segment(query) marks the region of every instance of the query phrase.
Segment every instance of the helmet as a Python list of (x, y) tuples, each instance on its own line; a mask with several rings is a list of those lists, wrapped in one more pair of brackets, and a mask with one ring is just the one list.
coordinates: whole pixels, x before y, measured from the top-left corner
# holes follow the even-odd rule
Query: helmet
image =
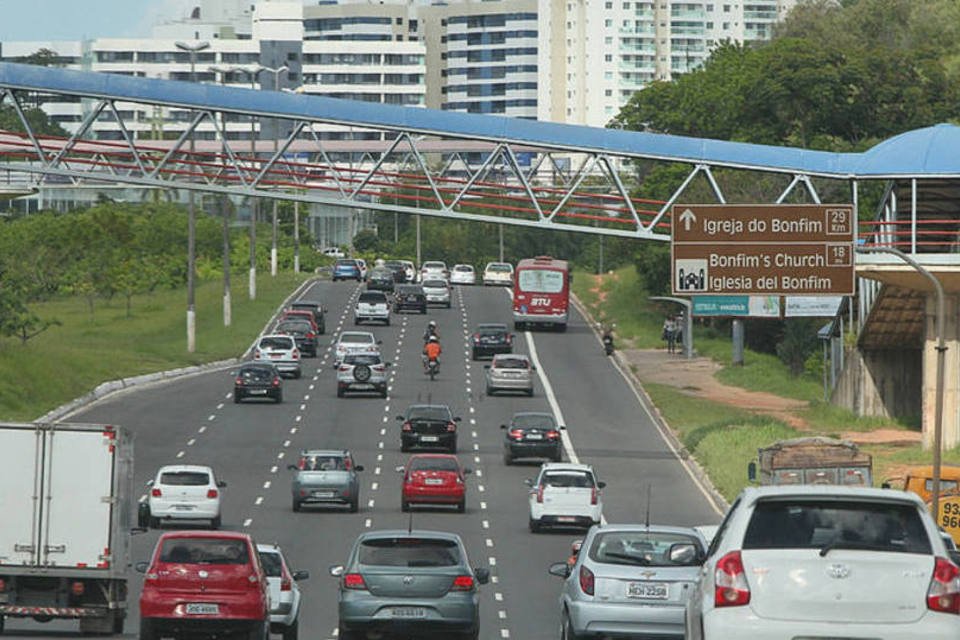
[(436, 328), (437, 324), (436, 321), (431, 320), (431, 321), (428, 322), (428, 327), (432, 328)]
[(438, 336), (430, 336), (429, 341), (430, 342), (437, 342), (439, 341), (437, 337)]

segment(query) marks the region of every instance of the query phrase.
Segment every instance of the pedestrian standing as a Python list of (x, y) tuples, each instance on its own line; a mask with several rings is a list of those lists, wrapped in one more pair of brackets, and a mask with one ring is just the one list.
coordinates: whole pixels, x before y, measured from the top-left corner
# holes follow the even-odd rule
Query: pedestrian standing
[(663, 327), (663, 338), (667, 343), (668, 353), (674, 353), (675, 347), (676, 323), (672, 317), (667, 317), (664, 322)]

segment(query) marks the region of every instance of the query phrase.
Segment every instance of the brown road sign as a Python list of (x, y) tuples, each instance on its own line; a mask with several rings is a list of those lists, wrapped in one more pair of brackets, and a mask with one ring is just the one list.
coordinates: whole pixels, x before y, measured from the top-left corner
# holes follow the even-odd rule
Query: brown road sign
[(703, 294), (808, 295), (852, 295), (854, 287), (853, 232), (854, 214), (852, 205), (675, 205), (673, 209), (673, 234), (672, 253), (673, 293), (679, 295)]

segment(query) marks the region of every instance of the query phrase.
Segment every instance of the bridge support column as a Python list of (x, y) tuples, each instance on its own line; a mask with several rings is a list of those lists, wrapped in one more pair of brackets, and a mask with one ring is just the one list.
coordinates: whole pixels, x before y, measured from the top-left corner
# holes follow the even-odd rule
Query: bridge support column
[[(960, 444), (960, 294), (947, 294), (944, 301), (945, 307), (944, 342), (947, 349), (945, 357), (943, 400), (943, 450), (951, 449)], [(925, 335), (923, 351), (922, 398), (922, 423), (923, 445), (925, 449), (932, 449), (935, 424), (937, 347), (936, 324), (936, 296), (931, 292), (925, 299)]]

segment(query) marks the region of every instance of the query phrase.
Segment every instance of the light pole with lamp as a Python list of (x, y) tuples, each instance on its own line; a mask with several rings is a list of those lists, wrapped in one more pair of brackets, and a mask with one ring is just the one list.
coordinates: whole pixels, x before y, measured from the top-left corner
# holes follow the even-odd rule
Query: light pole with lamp
[[(256, 230), (258, 207), (258, 199), (254, 196), (252, 200), (250, 227), (250, 251), (249, 284), (248, 291), (250, 300), (256, 299)], [(255, 169), (256, 157), (255, 143), (256, 139), (256, 117), (251, 115), (250, 145), (251, 159), (251, 169)], [(242, 67), (237, 66), (230, 70), (250, 75), (251, 89), (255, 90), (257, 76), (261, 68), (260, 66)]]
[[(186, 315), (187, 333), (187, 353), (193, 353), (196, 349), (195, 281), (196, 261), (196, 220), (193, 189), (189, 189), (188, 224), (188, 263), (187, 286), (187, 311)], [(196, 83), (195, 69), (197, 52), (209, 48), (211, 43), (204, 41), (189, 43), (178, 41), (174, 45), (179, 49), (188, 52), (190, 61), (190, 81)], [(190, 149), (191, 163), (193, 160), (195, 130), (190, 137)]]
[[(230, 273), (231, 268), (230, 257), (230, 244), (229, 213), (231, 205), (229, 196), (225, 196), (228, 204), (223, 210), (223, 226), (222, 230), (223, 240), (223, 326), (230, 326), (232, 322), (232, 303)], [(226, 85), (226, 74), (233, 72), (235, 68), (229, 67), (225, 68), (212, 66), (207, 69), (216, 74), (220, 74), (222, 82)], [(226, 113), (221, 113), (221, 121), (224, 145), (228, 145)]]
[[(271, 256), (271, 276), (276, 276), (278, 269), (278, 230), (277, 199), (273, 197), (272, 210), (272, 233)], [(262, 66), (258, 67), (258, 72), (265, 71), (274, 75), (274, 91), (279, 91), (279, 78), (281, 73), (290, 69), (287, 65), (283, 65), (277, 68)], [(277, 121), (273, 128), (273, 150), (275, 156), (278, 149), (279, 121)]]

